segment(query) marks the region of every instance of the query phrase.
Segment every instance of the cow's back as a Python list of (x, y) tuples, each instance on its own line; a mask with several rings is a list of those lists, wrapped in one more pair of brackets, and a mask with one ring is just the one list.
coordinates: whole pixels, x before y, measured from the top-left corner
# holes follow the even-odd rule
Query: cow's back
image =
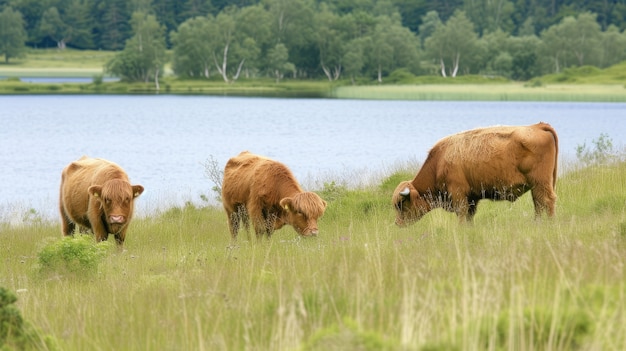
[(445, 178), (445, 182), (449, 182), (450, 177), (465, 179), (471, 187), (483, 185), (497, 185), (501, 182), (512, 184), (525, 182), (527, 174), (537, 167), (549, 167), (551, 173), (555, 167), (557, 148), (553, 134), (541, 128), (541, 124), (527, 126), (505, 126), (491, 127), (472, 130), (452, 135), (441, 140), (432, 149), (429, 157), (436, 165), (438, 179)]

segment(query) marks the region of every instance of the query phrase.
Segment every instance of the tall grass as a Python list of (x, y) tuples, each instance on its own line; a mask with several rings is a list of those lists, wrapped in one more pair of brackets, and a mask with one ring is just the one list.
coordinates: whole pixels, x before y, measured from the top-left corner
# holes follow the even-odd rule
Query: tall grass
[(319, 192), (330, 204), (320, 223), (320, 237), (301, 240), (289, 226), (276, 232), (270, 240), (247, 240), (244, 234), (234, 246), (230, 239), (224, 213), (219, 207), (184, 206), (133, 221), (123, 251), (110, 250), (98, 265), (96, 274), (82, 275), (61, 270), (43, 275), (38, 269), (39, 256), (46, 246), (61, 240), (59, 224), (40, 222), (23, 227), (0, 225), (0, 285), (18, 293), (17, 306), (41, 334), (53, 336), (62, 350), (175, 350), (517, 350), (626, 349), (626, 162), (580, 168), (559, 178), (557, 217), (536, 221), (529, 193), (514, 203), (481, 202), (473, 225), (460, 225), (453, 214), (436, 210), (405, 230), (394, 226), (389, 190), (406, 171), (379, 185), (351, 190), (328, 182)]

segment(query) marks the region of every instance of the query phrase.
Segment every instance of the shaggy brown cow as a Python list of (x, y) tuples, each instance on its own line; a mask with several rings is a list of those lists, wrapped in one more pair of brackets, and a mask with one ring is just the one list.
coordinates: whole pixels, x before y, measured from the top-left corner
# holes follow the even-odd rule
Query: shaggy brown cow
[(415, 222), (432, 209), (440, 207), (457, 214), (461, 221), (472, 221), (479, 200), (484, 199), (514, 201), (530, 189), (532, 194), (536, 216), (540, 217), (543, 210), (547, 211), (548, 216), (554, 216), (556, 197), (555, 193), (557, 170), (558, 140), (556, 132), (549, 124), (539, 123), (531, 126), (500, 126), (471, 130), (446, 137), (439, 141), (430, 151), (426, 160), (413, 180), (401, 182), (394, 192), (392, 200), (397, 212), (396, 225), (403, 226)]
[(62, 231), (65, 236), (72, 235), (76, 226), (92, 230), (95, 235), (97, 241), (107, 240), (109, 234), (113, 234), (118, 245), (123, 245), (128, 225), (133, 215), (134, 201), (145, 189), (140, 185), (130, 185), (128, 176), (121, 167), (114, 163), (103, 159), (89, 158), (84, 156), (78, 160), (71, 163), (63, 169), (60, 193), (60, 208), (62, 223)]
[(323, 215), (327, 203), (314, 193), (303, 191), (290, 170), (283, 164), (273, 160), (244, 151), (228, 161), (225, 167), (222, 188), (222, 200), (228, 219), (229, 227), (232, 238), (236, 239), (241, 222), (248, 231), (251, 219), (257, 238), (261, 238), (264, 234), (270, 237), (274, 230), (280, 229), (285, 223), (293, 226), (297, 233), (303, 236), (314, 236), (318, 234), (317, 219)]

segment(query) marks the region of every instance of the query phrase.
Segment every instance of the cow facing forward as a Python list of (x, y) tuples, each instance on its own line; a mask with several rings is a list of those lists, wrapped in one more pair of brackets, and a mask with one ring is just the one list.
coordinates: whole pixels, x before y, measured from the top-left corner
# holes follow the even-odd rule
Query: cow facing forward
[(124, 242), (128, 225), (133, 215), (134, 201), (145, 189), (140, 185), (131, 185), (128, 176), (121, 167), (114, 163), (103, 159), (89, 158), (85, 156), (71, 163), (63, 169), (60, 193), (60, 208), (62, 224), (62, 231), (65, 236), (72, 235), (77, 226), (92, 230), (97, 241), (107, 240), (109, 234), (113, 234), (118, 245), (122, 246)]
[(443, 138), (431, 149), (426, 160), (413, 180), (401, 182), (393, 193), (392, 201), (397, 212), (396, 225), (404, 226), (418, 220), (432, 209), (440, 207), (457, 214), (461, 222), (471, 221), (476, 211), (479, 200), (484, 199), (514, 201), (530, 189), (537, 218), (545, 210), (550, 217), (555, 214), (558, 141), (556, 132), (549, 124), (539, 123), (531, 126), (500, 126), (470, 130)]
[(279, 229), (286, 224), (291, 225), (301, 236), (316, 236), (318, 232), (317, 220), (323, 215), (326, 207), (326, 202), (313, 192), (303, 191), (290, 170), (282, 163), (260, 156), (245, 151), (230, 159), (225, 166), (222, 188), (222, 200), (228, 219), (229, 228), (232, 238), (236, 239), (241, 223), (248, 230), (251, 221), (258, 239), (266, 235), (270, 237), (274, 230)]

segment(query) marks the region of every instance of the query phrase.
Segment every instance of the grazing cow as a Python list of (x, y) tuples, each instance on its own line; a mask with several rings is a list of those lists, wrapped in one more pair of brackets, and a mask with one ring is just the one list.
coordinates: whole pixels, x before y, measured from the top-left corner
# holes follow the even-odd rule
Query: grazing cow
[(431, 149), (426, 160), (413, 180), (401, 182), (393, 193), (392, 201), (397, 211), (396, 224), (402, 226), (415, 222), (432, 209), (440, 207), (457, 214), (461, 222), (472, 220), (479, 200), (484, 199), (514, 201), (530, 189), (532, 194), (536, 217), (540, 217), (543, 210), (547, 211), (548, 216), (554, 216), (556, 197), (555, 193), (557, 170), (558, 140), (555, 130), (544, 122), (528, 126), (500, 126), (470, 130), (443, 138)]
[(274, 230), (280, 229), (284, 224), (290, 224), (301, 236), (314, 236), (318, 234), (317, 219), (323, 215), (327, 203), (314, 193), (303, 191), (290, 170), (283, 164), (273, 160), (244, 151), (228, 161), (225, 167), (222, 188), (222, 200), (228, 219), (229, 228), (232, 238), (236, 239), (241, 222), (248, 231), (251, 220), (257, 237), (262, 238), (264, 234), (269, 238)]
[(109, 234), (113, 234), (119, 247), (123, 245), (128, 225), (133, 215), (134, 201), (145, 189), (140, 185), (130, 185), (128, 176), (121, 167), (114, 163), (103, 159), (89, 158), (84, 156), (78, 160), (71, 163), (63, 169), (60, 192), (60, 208), (62, 224), (62, 231), (65, 236), (72, 235), (77, 225), (82, 229), (91, 229), (97, 241), (107, 240)]

